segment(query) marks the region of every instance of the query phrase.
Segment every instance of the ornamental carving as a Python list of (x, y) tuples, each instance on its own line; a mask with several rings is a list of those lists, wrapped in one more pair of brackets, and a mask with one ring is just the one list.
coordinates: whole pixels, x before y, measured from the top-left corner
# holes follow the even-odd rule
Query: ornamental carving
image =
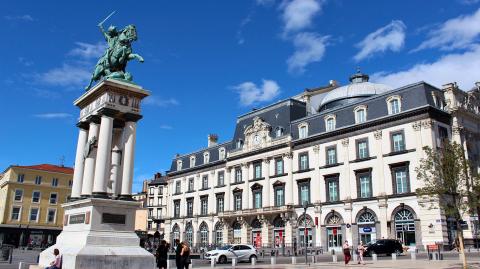
[(459, 135), (463, 132), (464, 128), (464, 127), (459, 125), (457, 126), (452, 127), (452, 133), (456, 135)]
[(378, 131), (374, 131), (374, 137), (377, 141), (378, 140), (382, 139), (382, 131), (380, 130), (376, 130)]
[(414, 123), (413, 121), (412, 126), (415, 131), (420, 131), (421, 127), (421, 122), (419, 121), (415, 122)]
[(320, 151), (320, 146), (319, 145), (315, 145), (313, 148), (313, 150), (316, 154), (317, 153)]
[(422, 127), (426, 129), (431, 129), (433, 126), (434, 125), (434, 121), (430, 119), (422, 121)]
[(349, 139), (348, 138), (344, 138), (343, 140), (342, 138), (342, 144), (345, 148), (346, 147), (349, 145)]
[(271, 138), (269, 134), (271, 129), (271, 126), (259, 117), (255, 117), (253, 120), (253, 124), (246, 127), (244, 132), (245, 138), (245, 143), (244, 147), (248, 150), (250, 150), (264, 147), (267, 143), (271, 141)]

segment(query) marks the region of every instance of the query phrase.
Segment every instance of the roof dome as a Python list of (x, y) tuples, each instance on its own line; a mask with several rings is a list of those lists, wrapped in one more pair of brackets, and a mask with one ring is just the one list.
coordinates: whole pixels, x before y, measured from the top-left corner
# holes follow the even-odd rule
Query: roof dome
[(389, 86), (382, 84), (368, 82), (369, 78), (367, 74), (362, 73), (358, 70), (356, 74), (352, 75), (349, 79), (351, 83), (347, 85), (340, 87), (336, 88), (325, 95), (321, 102), (319, 107), (319, 111), (320, 111), (347, 104), (378, 94), (380, 94), (391, 90), (393, 89)]

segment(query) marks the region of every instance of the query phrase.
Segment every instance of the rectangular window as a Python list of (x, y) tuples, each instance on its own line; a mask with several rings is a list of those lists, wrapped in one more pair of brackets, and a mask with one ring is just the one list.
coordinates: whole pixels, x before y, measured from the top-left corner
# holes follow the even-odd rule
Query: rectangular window
[(189, 192), (194, 191), (194, 178), (189, 178), (188, 181), (188, 190)]
[(152, 195), (154, 195), (154, 187), (151, 187), (149, 190), (149, 194)]
[(404, 135), (403, 131), (398, 131), (400, 132), (395, 132), (391, 134), (392, 151), (395, 152), (401, 151), (405, 150), (405, 146)]
[(369, 157), (368, 144), (368, 140), (366, 139), (361, 139), (363, 140), (358, 140), (356, 144), (357, 148), (357, 159), (362, 159), (367, 158)]
[(149, 206), (154, 206), (154, 198), (149, 198)]
[(181, 201), (177, 200), (175, 201), (174, 202), (174, 217), (179, 218), (180, 216), (180, 202)]
[(15, 192), (14, 201), (22, 201), (23, 197), (23, 190), (21, 189), (16, 189)]
[(218, 173), (217, 182), (217, 186), (224, 186), (224, 171), (219, 171)]
[(32, 221), (36, 221), (38, 220), (39, 210), (38, 208), (31, 208), (30, 212), (30, 216), (29, 220)]
[(326, 125), (326, 131), (333, 131), (335, 128), (335, 119), (331, 118), (329, 118), (328, 120), (327, 118)]
[(217, 213), (224, 212), (224, 197), (223, 195), (221, 196), (217, 196)]
[(205, 197), (201, 198), (201, 215), (207, 215), (208, 213), (208, 197)]
[(365, 109), (359, 109), (356, 113), (357, 119), (357, 123), (362, 123), (366, 121), (366, 113)]
[(237, 193), (235, 194), (234, 195), (234, 210), (242, 210), (242, 193)]
[(35, 184), (40, 185), (42, 180), (42, 177), (40, 176), (36, 176), (35, 180)]
[(20, 219), (21, 207), (13, 207), (12, 210), (11, 216), (11, 220), (19, 221)]
[(208, 189), (208, 176), (206, 175), (205, 174), (202, 178), (202, 189)]
[(192, 217), (193, 215), (193, 198), (191, 198), (187, 200), (187, 217)]
[(148, 214), (149, 218), (152, 218), (153, 216), (153, 208), (149, 208), (148, 210)]
[(276, 158), (275, 161), (275, 174), (278, 175), (284, 174), (284, 163), (282, 158)]
[(257, 179), (262, 178), (262, 164), (261, 162), (257, 162), (253, 164), (254, 172), (254, 179)]
[(24, 176), (26, 175), (22, 174), (18, 174), (17, 178), (17, 182), (19, 183), (23, 183), (24, 181)]
[(73, 181), (71, 180), (68, 181), (68, 186), (71, 187), (72, 187), (73, 183)]
[(326, 181), (327, 199), (325, 199), (329, 202), (334, 202), (339, 200), (339, 181), (338, 177), (330, 177), (325, 179)]
[(299, 193), (299, 205), (303, 205), (311, 203), (310, 202), (310, 182), (308, 181), (300, 182), (298, 183)]
[(40, 201), (40, 191), (33, 191), (32, 196), (32, 202), (35, 203), (39, 203)]
[(394, 187), (394, 191), (396, 194), (409, 193), (410, 191), (410, 187), (408, 167), (407, 165), (402, 165), (404, 166), (392, 167), (392, 172)]
[(57, 193), (51, 193), (50, 196), (50, 200), (49, 198), (50, 204), (57, 204)]
[(48, 209), (47, 218), (47, 223), (54, 223), (55, 221), (56, 213), (56, 209)]
[(274, 191), (275, 191), (275, 206), (284, 206), (285, 202), (284, 191), (284, 187), (276, 187)]
[(390, 101), (391, 113), (394, 114), (398, 113), (400, 112), (400, 108), (399, 101), (398, 99), (394, 99)]
[(163, 187), (159, 187), (158, 190), (159, 194), (158, 192), (159, 195), (163, 195)]
[(307, 133), (307, 127), (305, 126), (303, 126), (299, 128), (299, 137), (300, 139), (305, 138), (306, 138), (308, 134)]
[(327, 165), (332, 165), (337, 163), (336, 148), (335, 146), (331, 147), (328, 147), (326, 150), (326, 159)]
[(175, 194), (180, 194), (181, 192), (181, 181), (177, 181), (176, 183)]
[(262, 208), (262, 192), (261, 190), (257, 190), (253, 192), (254, 206), (255, 210), (256, 209)]
[(242, 172), (241, 168), (237, 167), (239, 168), (235, 168), (235, 181), (236, 183), (241, 182), (242, 182)]
[(53, 187), (57, 187), (58, 185), (58, 178), (53, 178), (52, 181), (52, 185)]
[(299, 170), (301, 171), (310, 169), (309, 168), (308, 153), (302, 153), (300, 154), (299, 155)]
[(160, 218), (158, 219), (162, 218), (162, 209), (161, 208), (157, 208), (157, 213), (156, 211), (157, 215), (157, 218)]
[(369, 171), (367, 172), (361, 172), (356, 174), (357, 180), (357, 196), (360, 198), (368, 198), (372, 197), (372, 189), (371, 172)]

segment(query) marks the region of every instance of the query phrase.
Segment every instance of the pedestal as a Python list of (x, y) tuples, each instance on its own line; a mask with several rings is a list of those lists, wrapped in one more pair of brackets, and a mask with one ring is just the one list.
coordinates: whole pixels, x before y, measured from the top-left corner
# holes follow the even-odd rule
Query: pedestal
[(46, 267), (54, 259), (53, 252), (55, 248), (59, 249), (63, 259), (62, 268), (67, 269), (116, 269), (120, 268), (137, 269), (154, 268), (155, 264), (154, 256), (138, 245), (140, 240), (134, 231), (136, 209), (140, 206), (140, 202), (93, 198), (74, 201), (64, 204), (65, 214), (63, 231), (57, 238), (56, 244), (47, 249), (40, 254), (39, 266)]

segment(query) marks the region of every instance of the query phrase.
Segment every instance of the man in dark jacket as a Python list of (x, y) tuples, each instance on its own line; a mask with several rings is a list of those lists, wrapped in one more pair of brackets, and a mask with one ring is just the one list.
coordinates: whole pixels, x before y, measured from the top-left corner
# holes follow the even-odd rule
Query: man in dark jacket
[(181, 250), (182, 252), (183, 245), (181, 244), (179, 239), (175, 239), (175, 243), (176, 247), (175, 254), (176, 265), (177, 269), (184, 269), (184, 265), (183, 260), (181, 256)]

